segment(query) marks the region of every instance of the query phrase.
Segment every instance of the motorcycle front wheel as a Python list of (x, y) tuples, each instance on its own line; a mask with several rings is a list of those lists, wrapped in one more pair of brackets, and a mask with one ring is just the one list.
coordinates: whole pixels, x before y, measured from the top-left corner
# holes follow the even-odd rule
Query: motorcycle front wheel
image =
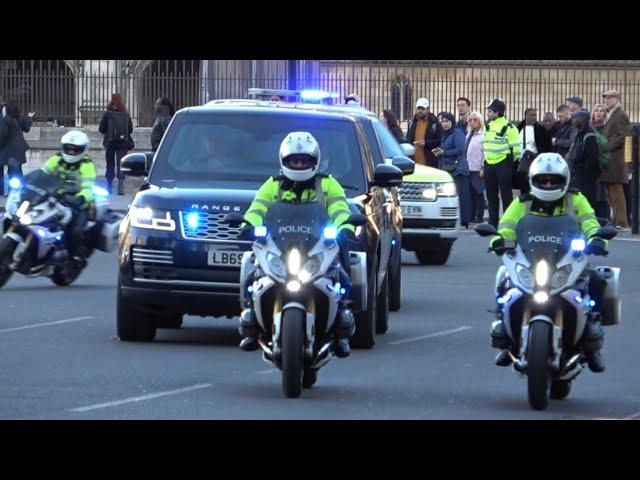
[(300, 396), (302, 384), (302, 377), (304, 369), (304, 327), (305, 313), (301, 310), (292, 308), (284, 311), (282, 315), (281, 349), (282, 353), (281, 361), (282, 367), (282, 383), (284, 395), (289, 398), (296, 398)]
[(548, 404), (548, 395), (550, 379), (549, 362), (551, 350), (550, 341), (551, 327), (548, 323), (541, 321), (537, 321), (530, 325), (529, 330), (529, 343), (527, 353), (528, 396), (531, 407), (536, 410), (542, 410), (547, 408)]
[(10, 278), (13, 272), (10, 268), (11, 259), (17, 244), (12, 238), (7, 237), (0, 239), (0, 288), (4, 286)]
[(63, 267), (56, 267), (53, 273), (50, 277), (53, 283), (59, 286), (67, 286), (74, 282), (78, 277), (84, 268), (81, 263), (80, 263), (72, 259)]

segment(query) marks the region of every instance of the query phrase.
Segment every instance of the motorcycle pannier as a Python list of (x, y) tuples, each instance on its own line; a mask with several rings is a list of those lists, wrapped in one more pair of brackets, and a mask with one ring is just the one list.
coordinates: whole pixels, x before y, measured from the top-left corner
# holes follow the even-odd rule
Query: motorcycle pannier
[(101, 224), (100, 232), (97, 238), (96, 248), (104, 252), (109, 252), (113, 251), (117, 248), (118, 244), (119, 228), (123, 215), (115, 212), (108, 212), (101, 218), (99, 223)]
[(620, 268), (604, 266), (598, 266), (594, 268), (599, 276), (606, 281), (606, 285), (602, 300), (602, 326), (619, 325), (621, 318), (621, 303), (619, 289)]

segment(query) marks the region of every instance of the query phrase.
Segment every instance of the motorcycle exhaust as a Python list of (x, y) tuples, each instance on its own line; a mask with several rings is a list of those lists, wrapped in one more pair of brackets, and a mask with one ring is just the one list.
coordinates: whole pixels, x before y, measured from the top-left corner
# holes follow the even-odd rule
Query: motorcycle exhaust
[(270, 361), (268, 362), (274, 363), (274, 354), (271, 348), (270, 349), (268, 345), (266, 345), (262, 339), (258, 339), (258, 343), (261, 348), (262, 348), (265, 355), (265, 360)]
[(325, 365), (330, 359), (331, 355), (331, 351), (332, 341), (324, 345), (320, 350), (314, 359), (312, 363), (312, 367), (310, 368), (318, 369)]
[(570, 380), (576, 377), (581, 372), (584, 367), (579, 363), (580, 357), (581, 359), (581, 354), (577, 354), (572, 357), (567, 363), (560, 376), (559, 377), (560, 380)]

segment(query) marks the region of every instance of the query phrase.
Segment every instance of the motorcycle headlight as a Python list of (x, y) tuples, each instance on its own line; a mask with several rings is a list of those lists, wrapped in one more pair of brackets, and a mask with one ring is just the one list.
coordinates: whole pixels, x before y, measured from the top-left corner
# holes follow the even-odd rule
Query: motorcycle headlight
[(295, 275), (299, 273), (301, 266), (301, 257), (300, 253), (297, 248), (292, 248), (289, 253), (287, 257), (287, 267), (290, 274)]
[(322, 263), (323, 254), (321, 253), (310, 258), (305, 264), (298, 274), (298, 279), (303, 283), (305, 283), (312, 279), (319, 271)]
[(456, 189), (455, 182), (446, 182), (438, 184), (436, 189), (439, 196), (446, 197), (453, 197), (457, 195), (457, 191)]
[(572, 269), (570, 265), (566, 265), (555, 272), (551, 278), (550, 284), (552, 289), (557, 289), (563, 287), (567, 282), (571, 273)]
[(529, 289), (533, 288), (533, 276), (529, 268), (519, 263), (516, 267), (516, 271), (519, 280), (525, 287)]
[(545, 260), (540, 260), (535, 267), (535, 275), (536, 285), (540, 287), (546, 286), (549, 281), (549, 266)]
[(175, 221), (173, 220), (169, 211), (155, 211), (148, 207), (138, 207), (132, 206), (129, 211), (129, 215), (132, 226), (142, 228), (166, 231), (175, 231)]
[(283, 279), (286, 275), (286, 268), (282, 260), (277, 256), (270, 253), (267, 256), (267, 262), (269, 270), (276, 276)]

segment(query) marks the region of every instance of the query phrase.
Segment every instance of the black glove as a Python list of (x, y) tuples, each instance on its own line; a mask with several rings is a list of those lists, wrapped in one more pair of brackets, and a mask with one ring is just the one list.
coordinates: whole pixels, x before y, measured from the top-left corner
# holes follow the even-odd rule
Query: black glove
[(340, 231), (338, 235), (339, 239), (344, 241), (351, 242), (358, 242), (357, 238), (352, 230), (348, 229), (345, 228)]
[(590, 241), (587, 248), (587, 253), (595, 255), (603, 256), (607, 256), (608, 252), (606, 249), (606, 244), (605, 240), (599, 237), (593, 237)]
[(253, 241), (255, 238), (253, 225), (249, 224), (248, 224), (244, 226), (243, 226), (238, 236), (238, 239), (244, 241)]
[(504, 254), (505, 252), (505, 241), (503, 237), (499, 237), (497, 238), (491, 242), (489, 251), (493, 251), (495, 253), (500, 256)]
[(73, 209), (78, 210), (79, 210), (85, 205), (86, 201), (84, 197), (80, 196), (76, 196), (75, 198), (70, 201), (70, 205)]

